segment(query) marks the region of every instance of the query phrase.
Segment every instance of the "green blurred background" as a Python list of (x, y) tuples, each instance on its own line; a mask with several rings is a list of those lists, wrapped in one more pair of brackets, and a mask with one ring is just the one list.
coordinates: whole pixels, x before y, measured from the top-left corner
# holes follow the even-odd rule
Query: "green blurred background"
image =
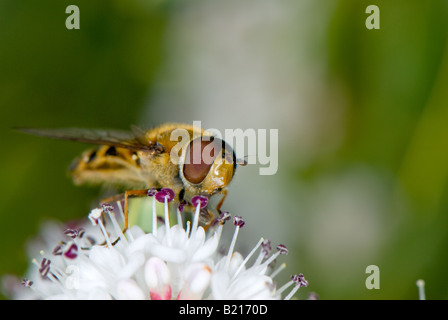
[[(246, 253), (263, 236), (288, 246), (290, 254), (281, 260), (287, 263), (282, 280), (294, 273), (302, 272), (310, 283), (309, 288), (299, 290), (298, 298), (305, 298), (312, 290), (322, 299), (417, 299), (416, 279), (425, 279), (427, 299), (448, 299), (448, 282), (445, 277), (448, 264), (448, 55), (447, 47), (448, 3), (444, 0), (413, 1), (261, 0), (200, 1), (196, 0), (168, 1), (159, 0), (34, 1), (0, 0), (0, 96), (2, 151), (0, 159), (0, 274), (23, 275), (29, 263), (25, 248), (26, 241), (37, 234), (41, 223), (48, 219), (67, 221), (85, 216), (100, 195), (99, 189), (73, 186), (65, 171), (72, 160), (86, 145), (27, 136), (10, 130), (15, 126), (50, 127), (94, 127), (127, 129), (131, 123), (148, 127), (165, 122), (201, 120), (204, 128), (279, 129), (279, 170), (275, 176), (259, 176), (257, 166), (242, 167), (232, 183), (225, 208), (245, 218), (247, 223), (239, 239), (239, 250)], [(368, 30), (365, 26), (366, 6), (376, 4), (380, 10), (380, 30)], [(65, 8), (73, 3), (80, 8), (80, 30), (67, 30)], [(365, 286), (367, 265), (378, 265), (380, 272), (380, 290), (368, 290)]]

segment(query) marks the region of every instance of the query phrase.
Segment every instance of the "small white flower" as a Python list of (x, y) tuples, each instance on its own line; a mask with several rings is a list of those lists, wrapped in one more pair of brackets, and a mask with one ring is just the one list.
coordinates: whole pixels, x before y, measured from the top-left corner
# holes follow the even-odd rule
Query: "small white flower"
[[(200, 209), (207, 205), (207, 198), (199, 196), (191, 200), (196, 206), (193, 222), (187, 221), (185, 229), (182, 222), (181, 210), (177, 209), (177, 224), (170, 226), (168, 203), (172, 199), (170, 190), (163, 189), (157, 193), (148, 194), (153, 197), (153, 206), (152, 233), (146, 233), (136, 225), (123, 234), (115, 215), (117, 210), (122, 218), (121, 205), (116, 207), (106, 204), (90, 213), (89, 218), (92, 224), (68, 229), (62, 232), (70, 239), (53, 243), (47, 251), (40, 251), (41, 261), (33, 259), (33, 265), (19, 290), (10, 278), (4, 278), (13, 299), (128, 299), (136, 300), (151, 299), (280, 299), (287, 288), (295, 283), (295, 287), (283, 298), (290, 299), (299, 287), (309, 285), (301, 274), (292, 277), (290, 281), (278, 289), (274, 280), (275, 275), (285, 268), (284, 263), (277, 270), (272, 271), (271, 265), (279, 255), (288, 253), (286, 247), (282, 245), (277, 246), (277, 253), (270, 254), (270, 241), (261, 239), (246, 258), (234, 251), (239, 230), (246, 224), (240, 217), (234, 217), (235, 230), (230, 246), (225, 255), (219, 254), (218, 249), (224, 224), (231, 216), (226, 212), (222, 213), (213, 226), (207, 232), (199, 223)], [(159, 227), (156, 212), (156, 200), (164, 203), (164, 224)], [(247, 264), (249, 260), (255, 260), (251, 265)], [(257, 258), (251, 259), (258, 253)]]

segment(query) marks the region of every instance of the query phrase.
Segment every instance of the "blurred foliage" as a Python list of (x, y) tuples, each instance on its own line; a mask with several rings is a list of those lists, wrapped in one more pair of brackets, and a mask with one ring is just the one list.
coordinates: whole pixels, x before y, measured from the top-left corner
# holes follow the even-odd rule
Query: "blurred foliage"
[(382, 284), (391, 288), (384, 293), (376, 293), (382, 298), (406, 297), (414, 299), (415, 277), (423, 277), (429, 286), (432, 297), (447, 298), (448, 286), (432, 268), (442, 270), (448, 268), (448, 258), (443, 253), (447, 247), (447, 211), (446, 202), (442, 200), (446, 195), (448, 159), (447, 155), (448, 145), (447, 110), (448, 95), (446, 90), (448, 71), (448, 53), (446, 49), (448, 25), (448, 7), (445, 1), (409, 2), (377, 2), (381, 9), (381, 30), (370, 32), (365, 28), (353, 25), (366, 2), (358, 2), (358, 6), (346, 1), (341, 3), (335, 15), (334, 25), (329, 34), (331, 62), (336, 74), (347, 82), (352, 98), (352, 104), (349, 140), (344, 151), (350, 159), (358, 159), (381, 168), (385, 168), (398, 178), (398, 187), (403, 189), (409, 202), (403, 217), (398, 216), (400, 211), (396, 203), (391, 203), (389, 213), (391, 223), (398, 217), (401, 224), (397, 235), (385, 244), (383, 261), (380, 266), (383, 271)]
[[(448, 246), (447, 186), (448, 170), (448, 90), (448, 54), (447, 45), (448, 19), (448, 7), (446, 1), (339, 1), (328, 27), (328, 45), (329, 81), (339, 82), (349, 102), (347, 116), (346, 137), (342, 146), (330, 159), (315, 163), (309, 168), (299, 173), (299, 179), (306, 177), (311, 180), (354, 164), (363, 163), (393, 177), (392, 185), (386, 186), (389, 192), (384, 229), (385, 240), (380, 254), (372, 261), (366, 261), (364, 265), (377, 264), (381, 271), (381, 290), (365, 290), (364, 280), (367, 275), (360, 273), (337, 283), (347, 282), (347, 287), (333, 287), (328, 285), (332, 280), (320, 282), (312, 289), (334, 298), (369, 299), (417, 299), (415, 280), (422, 277), (427, 283), (427, 298), (448, 299), (448, 284), (443, 279), (443, 273), (448, 267), (448, 257), (446, 253)], [(370, 4), (378, 4), (381, 14), (381, 30), (369, 30), (363, 25), (366, 17), (365, 8)], [(351, 252), (341, 252), (342, 259)], [(393, 234), (390, 238), (387, 232), (393, 229)], [(330, 270), (331, 265), (319, 268)], [(320, 273), (312, 275), (319, 280)], [(338, 278), (337, 271), (331, 277)]]
[[(335, 6), (326, 27), (323, 52), (327, 84), (337, 83), (347, 101), (345, 115), (345, 137), (341, 146), (330, 155), (326, 154), (305, 167), (289, 168), (294, 174), (288, 177), (311, 188), (320, 177), (337, 173), (361, 163), (389, 177), (383, 191), (386, 195), (383, 213), (385, 237), (379, 253), (362, 265), (377, 264), (381, 271), (381, 290), (366, 290), (364, 269), (348, 278), (338, 279), (337, 269), (331, 265), (316, 266), (307, 243), (298, 243), (290, 251), (298, 251), (297, 263), (312, 285), (312, 289), (324, 299), (414, 299), (418, 296), (415, 281), (419, 278), (426, 279), (428, 299), (448, 299), (448, 284), (444, 279), (444, 273), (448, 268), (448, 203), (447, 199), (448, 159), (448, 54), (447, 46), (448, 8), (446, 0), (414, 1), (377, 1), (339, 0), (321, 4)], [(0, 275), (6, 273), (23, 274), (28, 263), (24, 248), (26, 239), (38, 233), (39, 223), (49, 218), (65, 221), (84, 217), (100, 193), (88, 188), (75, 188), (64, 173), (72, 158), (84, 149), (84, 145), (31, 137), (12, 131), (13, 126), (48, 127), (106, 127), (126, 129), (130, 123), (141, 124), (139, 118), (155, 84), (166, 55), (166, 28), (174, 13), (189, 2), (132, 0), (62, 1), (0, 0), (0, 127), (3, 151), (0, 161), (0, 191), (2, 202), (0, 210)], [(66, 30), (65, 25), (65, 8), (73, 3), (81, 8), (81, 30)], [(381, 15), (381, 30), (367, 30), (364, 24), (366, 17), (365, 8), (371, 4), (379, 5)], [(340, 252), (343, 261), (350, 252)], [(157, 123), (143, 123), (148, 127)]]
[[(52, 218), (64, 221), (83, 217), (100, 192), (85, 188), (74, 188), (66, 173), (69, 163), (87, 146), (61, 141), (46, 140), (12, 131), (14, 126), (33, 127), (88, 127), (128, 129), (131, 123), (138, 124), (138, 116), (163, 58), (163, 44), (167, 10), (164, 6), (136, 1), (2, 1), (0, 3), (0, 106), (2, 113), (0, 120), (3, 151), (0, 168), (1, 179), (0, 190), (2, 201), (0, 216), (0, 274), (9, 273), (20, 274), (24, 272), (28, 263), (24, 248), (25, 239), (38, 233), (39, 224), (46, 219)], [(65, 28), (66, 6), (73, 4), (80, 6), (81, 27), (78, 31)]]

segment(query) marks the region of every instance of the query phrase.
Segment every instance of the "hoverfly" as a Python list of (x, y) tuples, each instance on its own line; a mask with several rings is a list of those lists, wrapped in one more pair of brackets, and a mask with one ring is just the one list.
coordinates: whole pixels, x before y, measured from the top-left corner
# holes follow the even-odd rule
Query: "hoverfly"
[[(199, 128), (185, 124), (172, 123), (163, 125), (147, 130), (143, 130), (135, 126), (131, 126), (131, 131), (71, 128), (51, 129), (16, 128), (20, 131), (35, 135), (59, 139), (76, 141), (100, 145), (98, 147), (87, 150), (70, 165), (70, 172), (75, 184), (113, 185), (125, 188), (125, 195), (118, 195), (119, 199), (124, 199), (124, 232), (128, 227), (128, 198), (132, 196), (145, 196), (150, 188), (169, 188), (174, 191), (176, 203), (187, 202), (195, 195), (200, 195), (208, 197), (217, 194), (223, 195), (216, 208), (218, 214), (227, 194), (227, 188), (235, 173), (237, 164), (245, 165), (244, 160), (237, 160), (234, 150), (224, 141)], [(187, 133), (188, 139), (172, 139), (174, 131), (180, 129)], [(207, 213), (203, 219), (207, 223), (211, 223), (213, 214), (206, 209)], [(173, 154), (179, 157), (177, 161), (173, 161)], [(205, 157), (204, 152), (207, 148), (208, 152)], [(175, 147), (179, 151), (173, 153)]]

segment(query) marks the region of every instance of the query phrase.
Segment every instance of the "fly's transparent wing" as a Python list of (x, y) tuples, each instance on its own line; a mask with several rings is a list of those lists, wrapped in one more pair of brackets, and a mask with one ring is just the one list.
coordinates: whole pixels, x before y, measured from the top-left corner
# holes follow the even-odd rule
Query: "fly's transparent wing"
[(101, 129), (68, 128), (49, 129), (31, 128), (14, 128), (17, 130), (26, 133), (39, 136), (52, 138), (56, 139), (76, 141), (87, 143), (103, 145), (108, 145), (135, 150), (150, 150), (153, 148), (149, 142), (145, 143), (141, 137), (136, 138), (135, 134), (129, 131)]

